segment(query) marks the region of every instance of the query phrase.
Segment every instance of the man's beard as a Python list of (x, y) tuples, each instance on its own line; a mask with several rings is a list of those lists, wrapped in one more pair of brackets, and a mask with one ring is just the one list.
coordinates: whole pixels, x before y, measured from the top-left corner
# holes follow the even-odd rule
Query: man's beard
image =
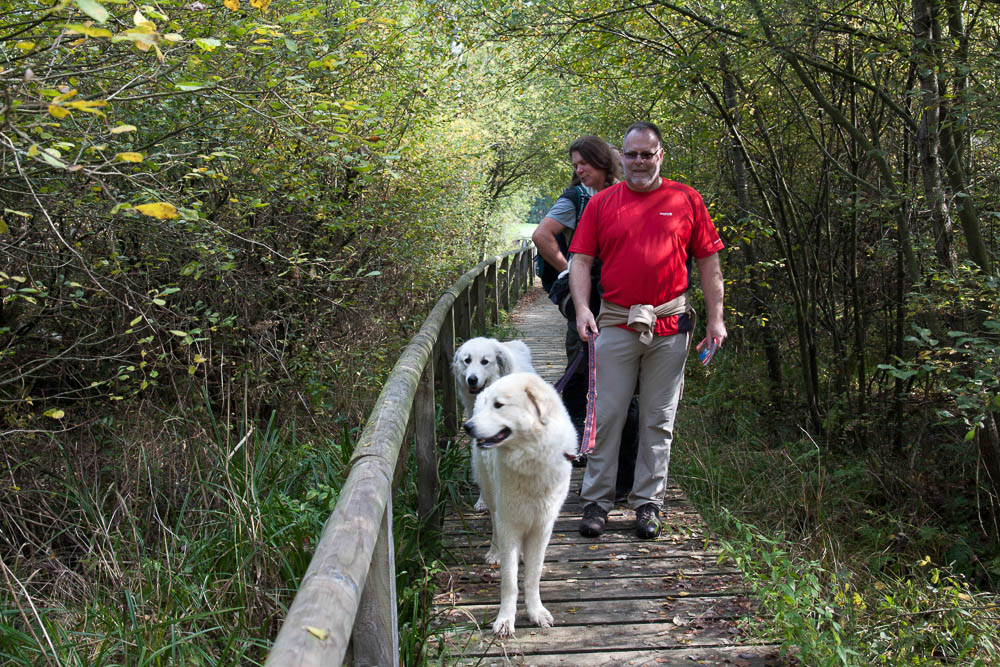
[(654, 184), (659, 174), (658, 170), (652, 169), (643, 171), (629, 171), (627, 175), (627, 183), (640, 189), (644, 189)]

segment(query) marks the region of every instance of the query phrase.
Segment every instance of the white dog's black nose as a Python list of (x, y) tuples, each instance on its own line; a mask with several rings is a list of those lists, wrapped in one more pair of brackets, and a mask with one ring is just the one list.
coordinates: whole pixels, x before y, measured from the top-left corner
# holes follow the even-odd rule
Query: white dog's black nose
[(471, 388), (475, 388), (479, 383), (478, 377), (476, 376), (469, 376), (467, 379), (467, 383)]
[(464, 430), (471, 436), (473, 435), (473, 429), (472, 431), (471, 421), (467, 421), (462, 425)]

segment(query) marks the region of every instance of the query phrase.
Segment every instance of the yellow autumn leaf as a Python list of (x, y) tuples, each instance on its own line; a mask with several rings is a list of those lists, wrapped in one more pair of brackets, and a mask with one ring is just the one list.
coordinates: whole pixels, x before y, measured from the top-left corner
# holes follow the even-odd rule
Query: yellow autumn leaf
[(169, 203), (165, 202), (155, 202), (157, 203), (142, 204), (135, 207), (142, 214), (160, 219), (173, 219), (179, 217), (176, 207)]
[(79, 100), (66, 103), (67, 106), (86, 112), (102, 116), (106, 115), (98, 108), (107, 106), (108, 102), (105, 100)]
[(240, 0), (224, 0), (223, 3), (227, 8), (233, 11), (239, 10), (240, 6)]
[(119, 134), (128, 132), (132, 132), (137, 130), (136, 126), (129, 124), (122, 124), (111, 129), (110, 132), (112, 134)]
[(119, 160), (136, 163), (142, 162), (144, 156), (140, 153), (136, 152), (123, 152), (115, 154)]
[(70, 111), (65, 108), (55, 104), (50, 104), (48, 107), (48, 111), (53, 117), (58, 118), (64, 118), (70, 115)]
[(155, 24), (148, 19), (142, 14), (140, 10), (137, 10), (134, 15), (133, 18), (134, 25), (138, 27), (146, 25), (151, 28), (155, 30)]
[(27, 151), (27, 155), (30, 157), (36, 157), (39, 153), (39, 148), (37, 144), (33, 144)]
[(70, 89), (53, 98), (53, 103), (60, 103), (73, 97), (79, 92), (75, 89)]
[(31, 41), (20, 41), (15, 44), (15, 47), (25, 52), (32, 51), (35, 47), (35, 42)]
[(65, 415), (65, 411), (58, 409), (51, 409), (44, 412), (45, 416), (58, 420), (63, 418)]
[(328, 630), (311, 626), (306, 626), (305, 629), (311, 634), (317, 638), (321, 640), (325, 640), (329, 637), (330, 633)]
[(272, 0), (250, 0), (250, 4), (254, 7), (259, 9), (266, 12)]
[(194, 362), (197, 363), (202, 363), (204, 362), (208, 359), (199, 353), (194, 356)]
[(80, 34), (96, 38), (109, 38), (113, 36), (112, 32), (104, 28), (99, 28), (84, 24), (65, 24), (61, 26), (71, 33)]

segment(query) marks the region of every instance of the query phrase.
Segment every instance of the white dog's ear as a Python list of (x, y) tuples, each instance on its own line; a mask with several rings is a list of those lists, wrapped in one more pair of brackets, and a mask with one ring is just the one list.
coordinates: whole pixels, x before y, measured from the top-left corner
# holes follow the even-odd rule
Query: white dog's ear
[(513, 367), (513, 359), (505, 346), (498, 342), (496, 346), (496, 359), (498, 374), (501, 377), (509, 375)]
[(525, 392), (527, 397), (538, 414), (539, 422), (544, 425), (547, 424), (550, 418), (555, 412), (555, 406), (551, 405), (552, 397), (547, 385), (539, 376), (529, 375), (525, 385)]
[(451, 362), (451, 366), (453, 373), (457, 374), (464, 370), (463, 365), (461, 361), (461, 356), (463, 353), (464, 342), (463, 345), (456, 349), (453, 353)]

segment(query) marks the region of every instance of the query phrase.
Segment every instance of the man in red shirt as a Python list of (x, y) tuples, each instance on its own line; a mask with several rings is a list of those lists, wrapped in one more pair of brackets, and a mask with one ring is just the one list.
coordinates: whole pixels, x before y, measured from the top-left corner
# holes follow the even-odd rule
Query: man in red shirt
[[(661, 178), (662, 140), (658, 127), (643, 121), (627, 128), (622, 151), (625, 181), (596, 193), (585, 209), (571, 244), (570, 285), (581, 339), (597, 336), (597, 427), (595, 448), (589, 457), (581, 491), (584, 513), (579, 529), (584, 536), (600, 536), (613, 503), (622, 423), (637, 380), (639, 385), (640, 437), (634, 484), (627, 502), (636, 512), (636, 530), (639, 538), (654, 539), (660, 532), (659, 509), (666, 486), (675, 413), (680, 398), (694, 312), (687, 300), (692, 257), (697, 265), (707, 310), (706, 336), (696, 347), (714, 352), (727, 337), (723, 314), (724, 286), (718, 253), (723, 246), (699, 193), (691, 187)], [(590, 269), (596, 256), (602, 258), (602, 308), (597, 322), (590, 308)]]

